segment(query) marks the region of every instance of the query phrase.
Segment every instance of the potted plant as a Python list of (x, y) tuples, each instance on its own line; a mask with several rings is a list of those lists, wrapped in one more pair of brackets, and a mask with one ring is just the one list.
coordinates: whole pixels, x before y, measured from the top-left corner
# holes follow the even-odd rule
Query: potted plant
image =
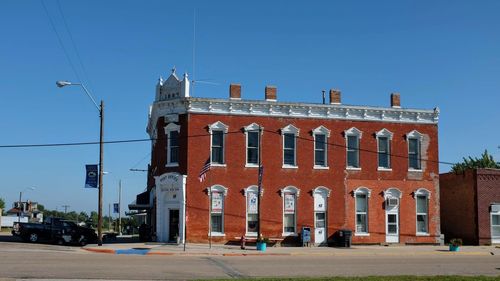
[(268, 242), (269, 244), (269, 239), (261, 234), (260, 237), (257, 238), (257, 240), (256, 244), (257, 250), (262, 251), (266, 251), (267, 245)]
[(449, 251), (459, 251), (459, 247), (463, 244), (462, 239), (458, 238), (454, 238), (450, 240), (449, 247)]

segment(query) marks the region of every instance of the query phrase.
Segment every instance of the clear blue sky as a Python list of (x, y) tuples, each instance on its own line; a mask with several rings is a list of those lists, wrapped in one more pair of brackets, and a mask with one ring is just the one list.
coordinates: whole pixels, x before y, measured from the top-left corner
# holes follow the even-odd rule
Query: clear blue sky
[[(227, 98), (229, 82), (241, 82), (243, 98), (262, 100), (265, 84), (277, 84), (279, 101), (321, 102), (321, 89), (337, 88), (341, 90), (343, 104), (388, 106), (390, 92), (401, 92), (402, 106), (425, 109), (440, 108), (439, 139), (440, 161), (455, 162), (468, 155), (479, 156), (486, 148), (499, 160), (500, 126), (500, 1), (198, 1), (60, 1), (61, 15), (57, 0), (43, 0), (78, 75), (97, 99), (105, 101), (105, 141), (148, 138), (145, 130), (149, 105), (153, 102), (155, 85), (159, 75), (168, 76), (174, 64), (179, 74), (193, 72), (193, 16), (196, 9), (196, 78), (221, 83), (217, 85), (198, 84), (194, 96)], [(79, 87), (56, 88), (55, 81), (63, 79), (77, 81), (77, 76), (69, 63), (40, 1), (7, 1), (0, 2), (0, 145), (98, 141), (99, 121), (97, 110)], [(70, 204), (70, 210), (88, 211), (97, 209), (97, 190), (84, 189), (84, 164), (98, 162), (98, 145), (72, 147), (0, 149), (0, 193), (9, 207), (26, 187), (35, 186), (37, 190), (25, 192), (23, 198), (40, 202), (52, 210)], [(146, 173), (130, 172), (129, 168), (145, 169), (149, 161), (150, 143), (105, 145), (105, 170), (111, 172), (105, 177), (104, 206), (117, 200), (119, 178), (123, 183), (123, 204), (129, 204), (146, 186)], [(440, 165), (441, 172), (449, 171), (449, 165)], [(78, 55), (72, 45), (71, 36), (78, 50)], [(71, 34), (67, 34), (64, 18)]]

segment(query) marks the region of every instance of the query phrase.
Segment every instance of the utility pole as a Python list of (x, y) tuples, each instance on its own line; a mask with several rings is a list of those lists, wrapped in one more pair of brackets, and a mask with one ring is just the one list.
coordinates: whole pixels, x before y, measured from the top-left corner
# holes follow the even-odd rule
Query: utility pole
[(61, 206), (65, 209), (64, 210), (65, 215), (67, 213), (67, 209), (71, 206), (69, 205), (63, 205)]
[(122, 192), (121, 179), (119, 182), (119, 194), (118, 217), (119, 217), (118, 224), (118, 232), (120, 236), (122, 235), (121, 228), (121, 190)]
[(261, 201), (260, 199), (261, 195), (262, 175), (263, 174), (261, 156), (261, 151), (262, 147), (261, 142), (261, 136), (262, 132), (261, 127), (259, 124), (258, 139), (258, 167), (259, 165), (258, 172), (258, 180), (257, 201), (257, 214), (258, 212), (257, 218), (258, 222), (257, 227), (257, 240), (259, 241), (261, 237), (261, 211), (260, 213), (261, 207)]

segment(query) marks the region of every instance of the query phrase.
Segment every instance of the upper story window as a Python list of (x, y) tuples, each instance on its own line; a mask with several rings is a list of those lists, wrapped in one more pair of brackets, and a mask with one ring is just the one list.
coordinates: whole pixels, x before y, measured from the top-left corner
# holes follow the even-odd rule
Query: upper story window
[(359, 151), (360, 145), (360, 140), (362, 136), (362, 132), (356, 128), (352, 127), (344, 132), (346, 140), (347, 154), (347, 169), (360, 169)]
[(292, 235), (297, 234), (297, 219), (296, 215), (297, 207), (297, 199), (300, 194), (300, 190), (293, 186), (288, 186), (288, 187), (281, 189), (281, 194), (283, 198), (283, 236)]
[(393, 135), (394, 134), (386, 129), (382, 129), (376, 133), (378, 152), (378, 169), (381, 170), (387, 170), (391, 169), (391, 143)]
[(225, 165), (225, 136), (228, 130), (228, 126), (223, 123), (219, 121), (209, 125), (209, 132), (211, 135), (211, 161), (212, 165)]
[(289, 125), (281, 129), (281, 132), (283, 140), (283, 168), (292, 168), (297, 167), (297, 163), (296, 156), (297, 152), (296, 147), (296, 139), (299, 134), (299, 129), (292, 125)]
[(430, 192), (423, 188), (421, 188), (414, 192), (414, 197), (416, 201), (416, 234), (429, 235), (429, 206)]
[(329, 130), (323, 126), (320, 126), (312, 131), (314, 139), (314, 168), (324, 168), (328, 167), (328, 162), (327, 158), (328, 154), (327, 152), (328, 148), (327, 141), (330, 135), (330, 130)]
[(176, 123), (169, 123), (168, 125), (164, 127), (165, 135), (166, 135), (167, 151), (167, 155), (166, 166), (178, 166), (179, 158), (179, 136), (180, 126), (175, 124)]
[(223, 186), (219, 185), (215, 185), (207, 189), (210, 200), (210, 219), (211, 221), (210, 226), (211, 236), (224, 236), (224, 216), (225, 202), (225, 198), (227, 194), (227, 189)]
[[(246, 167), (257, 167), (259, 162), (260, 137), (262, 136), (263, 127), (260, 127), (257, 123), (253, 123), (243, 128), (246, 135)], [(261, 133), (259, 136), (259, 129)]]
[(422, 169), (421, 164), (421, 143), (423, 135), (417, 131), (415, 130), (406, 135), (408, 143), (408, 169), (411, 170), (420, 170)]
[(356, 218), (355, 219), (356, 225), (355, 234), (360, 235), (367, 234), (369, 233), (368, 224), (368, 200), (371, 194), (371, 192), (369, 189), (362, 187), (356, 189), (353, 193), (355, 200), (355, 208), (356, 212), (355, 214)]

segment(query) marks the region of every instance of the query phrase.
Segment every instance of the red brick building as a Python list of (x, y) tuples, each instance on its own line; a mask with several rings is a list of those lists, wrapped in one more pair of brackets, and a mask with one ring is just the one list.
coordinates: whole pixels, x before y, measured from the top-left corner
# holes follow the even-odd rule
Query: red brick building
[[(217, 243), (225, 243), (243, 235), (251, 237), (257, 235), (257, 192), (259, 154), (263, 170), (262, 188), (260, 199), (261, 233), (266, 237), (282, 239), (284, 243), (298, 243), (302, 226), (311, 227), (312, 241), (319, 245), (328, 244), (338, 229), (353, 229), (353, 243), (437, 243), (440, 236), (438, 160), (438, 110), (405, 109), (400, 106), (399, 94), (391, 94), (391, 107), (350, 106), (341, 104), (341, 91), (331, 90), (329, 104), (279, 102), (276, 87), (266, 86), (263, 100), (246, 100), (241, 97), (241, 85), (231, 84), (228, 99), (197, 98), (189, 96), (189, 81), (186, 74), (180, 81), (174, 71), (166, 81), (160, 79), (156, 89), (156, 98), (150, 109), (147, 131), (153, 140), (148, 186), (150, 197), (150, 222), (157, 241), (206, 242), (210, 239)], [(197, 178), (207, 160), (212, 164), (203, 183)]]
[(500, 244), (500, 170), (496, 169), (470, 169), (461, 174), (456, 174), (452, 172), (440, 175), (441, 211), (441, 222), (442, 232), (445, 236), (446, 240), (453, 238), (462, 238), (465, 244), (474, 245)]

